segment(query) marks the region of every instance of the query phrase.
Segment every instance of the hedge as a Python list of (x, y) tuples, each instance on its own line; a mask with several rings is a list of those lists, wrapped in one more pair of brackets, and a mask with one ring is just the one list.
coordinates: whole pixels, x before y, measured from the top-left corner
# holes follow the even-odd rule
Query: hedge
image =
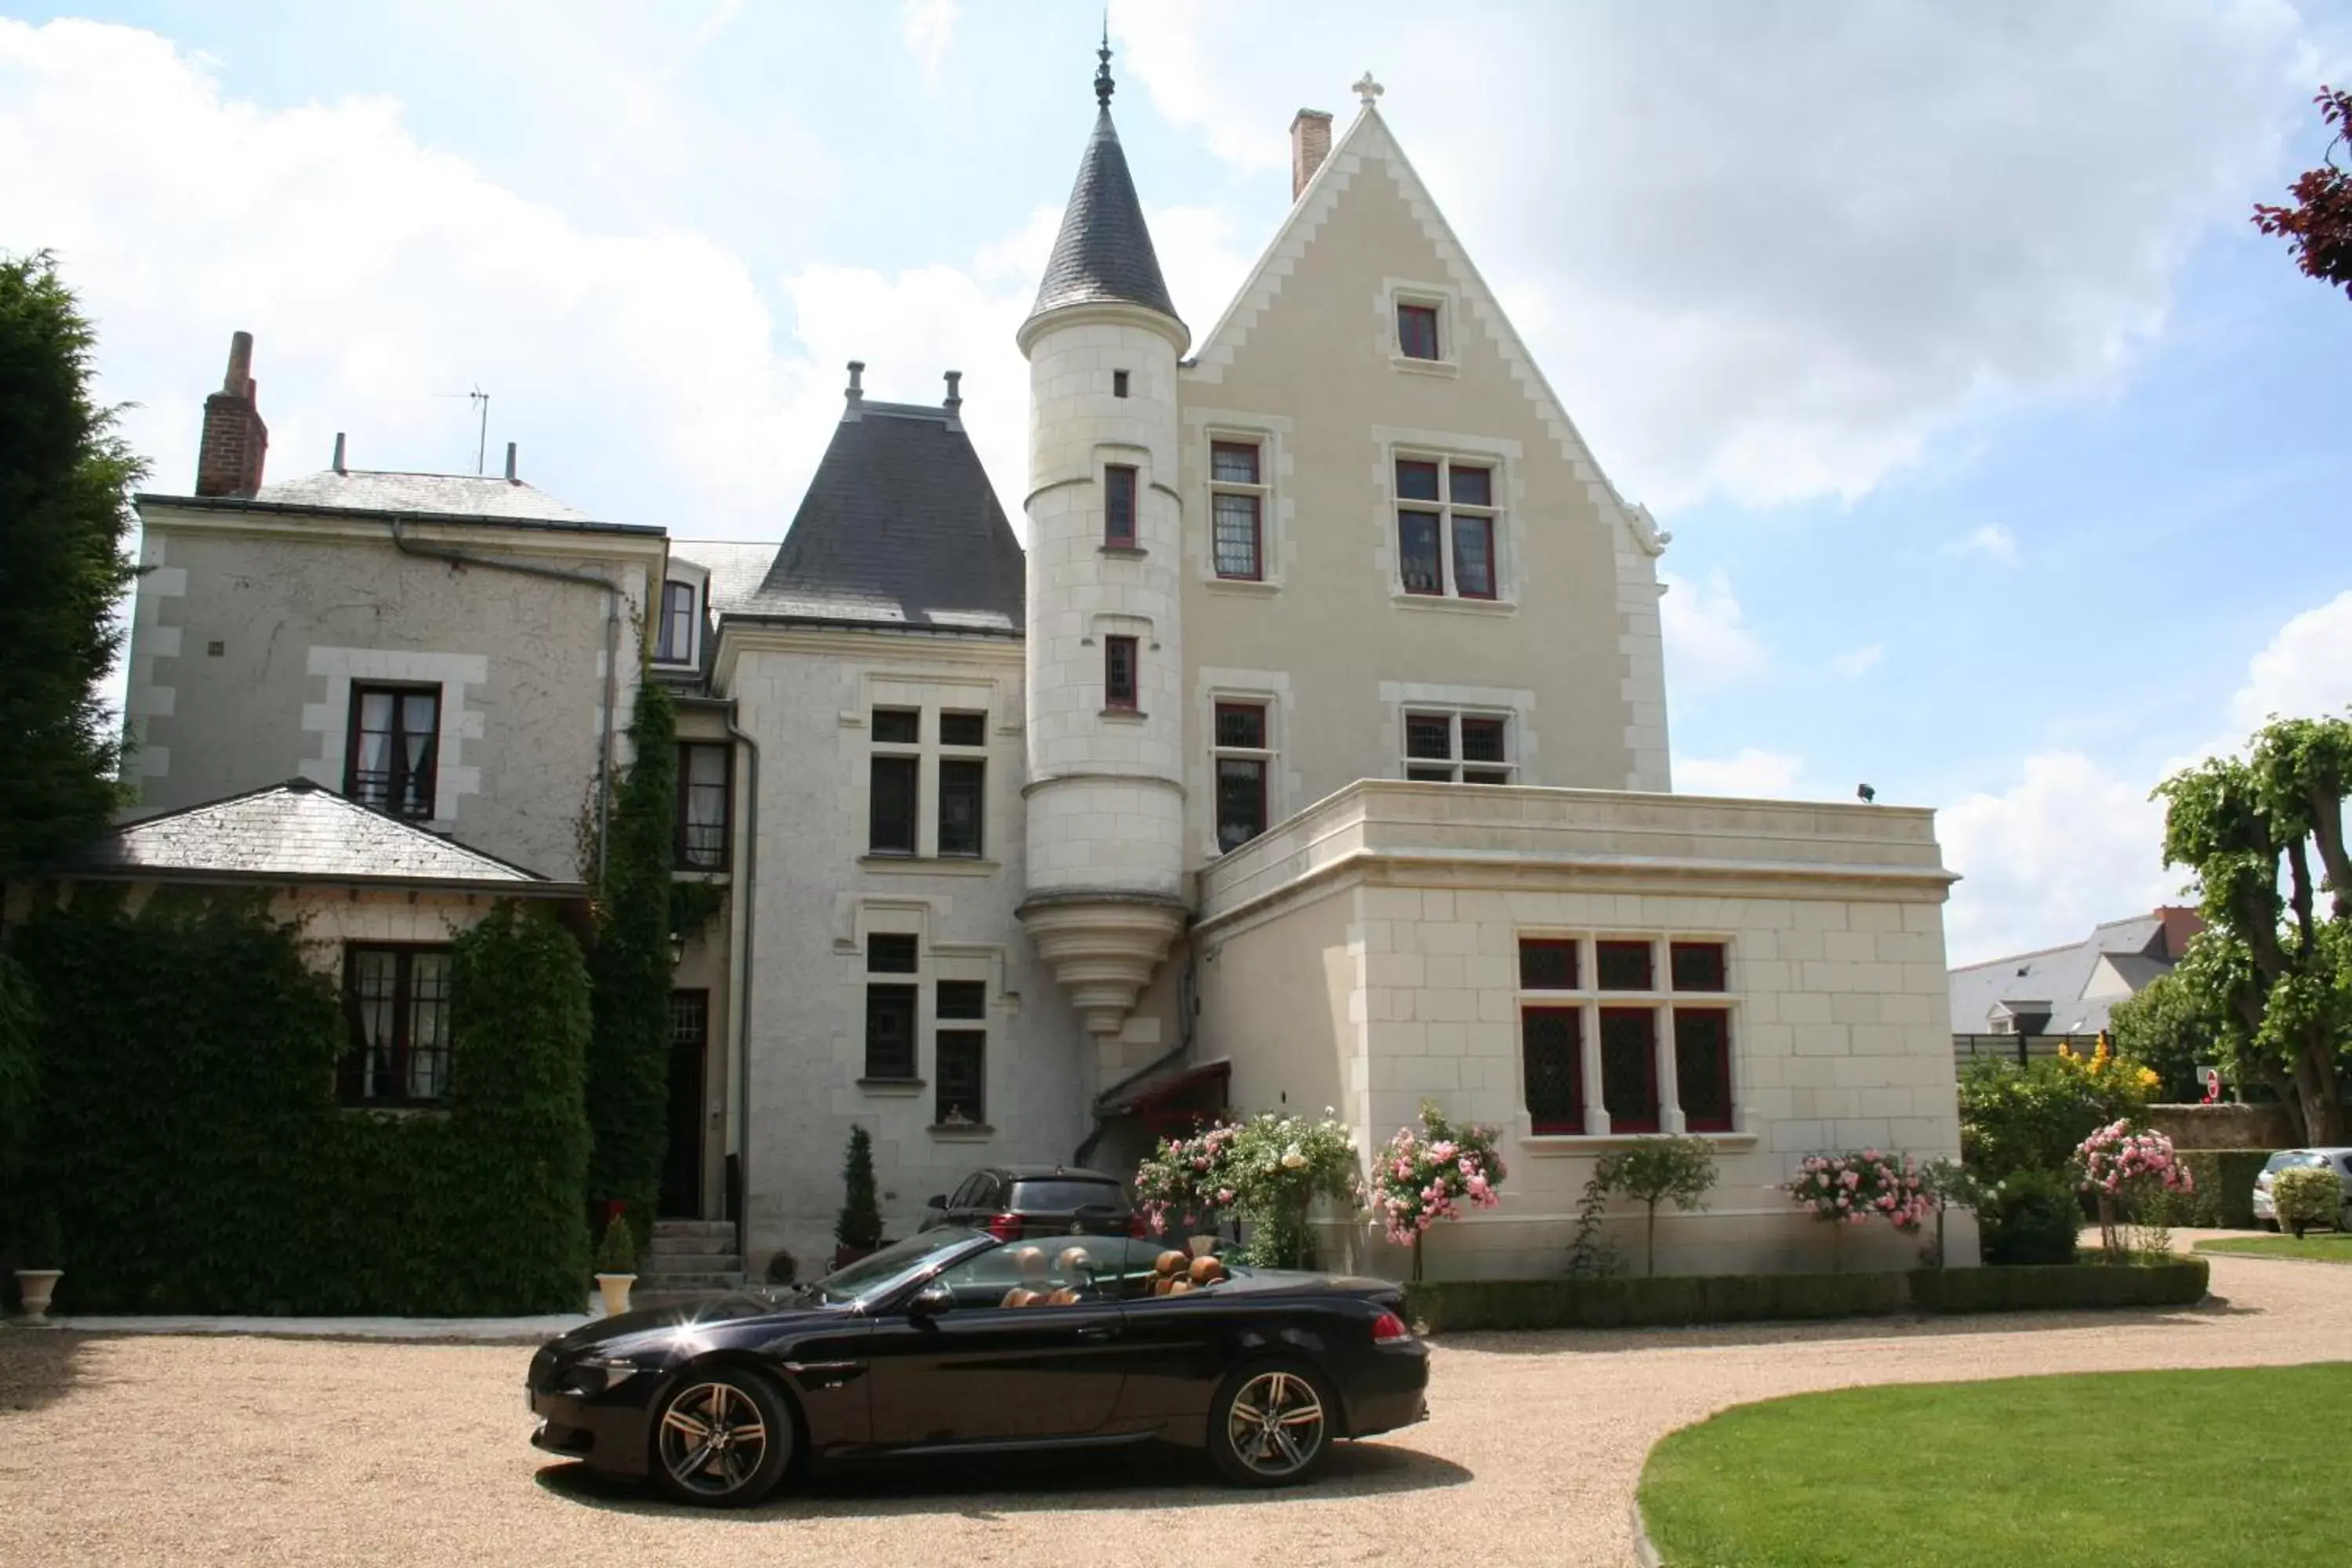
[(1909, 1310), (1942, 1313), (2193, 1304), (2204, 1295), (2209, 1268), (2202, 1258), (2127, 1267), (2091, 1264), (1839, 1274), (1741, 1275), (1631, 1279), (1421, 1282), (1405, 1286), (1409, 1314), (1430, 1333), (1493, 1329), (1597, 1329), (1883, 1315)]
[(2274, 1151), (2256, 1150), (2177, 1151), (2177, 1159), (2188, 1169), (2195, 1183), (2192, 1194), (2161, 1194), (2150, 1216), (2171, 1226), (2248, 1229), (2253, 1228), (2252, 1193), (2254, 1181)]
[(349, 1040), (336, 981), (306, 966), (299, 930), (271, 920), (260, 900), (160, 892), (132, 919), (109, 892), (84, 888), (68, 909), (47, 910), (21, 931), (15, 947), (41, 1002), (40, 1076), (28, 1183), (58, 1213), (65, 1254), (59, 1304), (65, 1310), (450, 1315), (578, 1310), (588, 1273), (584, 1224), (587, 1131), (582, 1099), (589, 987), (577, 945), (547, 911), (503, 905), (456, 940), (447, 1110), (399, 1114), (352, 1111), (335, 1103), (335, 1067)]
[(2210, 1269), (2205, 1258), (2194, 1258), (2126, 1266), (2095, 1263), (1915, 1271), (1910, 1278), (1911, 1298), (1919, 1310), (1951, 1313), (2191, 1305), (2203, 1298)]

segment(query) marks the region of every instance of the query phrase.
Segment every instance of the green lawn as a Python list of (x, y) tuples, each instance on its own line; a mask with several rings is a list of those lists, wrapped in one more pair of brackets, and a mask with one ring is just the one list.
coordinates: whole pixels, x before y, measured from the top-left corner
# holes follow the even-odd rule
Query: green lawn
[(2203, 1252), (2307, 1259), (2352, 1265), (2352, 1235), (2315, 1231), (2299, 1239), (2289, 1235), (2283, 1235), (2202, 1241), (2197, 1244), (2197, 1251)]
[(1665, 1437), (1650, 1455), (1638, 1496), (1653, 1542), (1674, 1568), (1884, 1568), (2116, 1567), (2260, 1568), (2352, 1560), (2352, 1508), (2345, 1500), (2343, 1452), (2326, 1414), (2352, 1408), (2352, 1363), (2294, 1367), (2081, 1375), (1843, 1390), (1740, 1406)]

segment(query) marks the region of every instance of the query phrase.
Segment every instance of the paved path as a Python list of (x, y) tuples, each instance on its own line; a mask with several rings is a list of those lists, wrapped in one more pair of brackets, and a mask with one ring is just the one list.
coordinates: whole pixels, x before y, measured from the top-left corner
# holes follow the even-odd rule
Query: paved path
[(747, 1514), (677, 1510), (640, 1492), (603, 1489), (528, 1448), (520, 1350), (493, 1346), (0, 1331), (0, 1563), (532, 1563), (592, 1562), (861, 1565), (1281, 1563), (1286, 1568), (1410, 1561), (1440, 1551), (1450, 1563), (1621, 1565), (1630, 1561), (1629, 1502), (1646, 1451), (1664, 1433), (1733, 1403), (1840, 1385), (2056, 1372), (2352, 1360), (2352, 1270), (2221, 1256), (2211, 1258), (2216, 1299), (2195, 1310), (1596, 1334), (1457, 1335), (1437, 1347), (1431, 1422), (1342, 1452), (1326, 1481), (1291, 1494), (1236, 1494), (1181, 1463), (1130, 1457), (1098, 1464), (920, 1472), (820, 1486)]

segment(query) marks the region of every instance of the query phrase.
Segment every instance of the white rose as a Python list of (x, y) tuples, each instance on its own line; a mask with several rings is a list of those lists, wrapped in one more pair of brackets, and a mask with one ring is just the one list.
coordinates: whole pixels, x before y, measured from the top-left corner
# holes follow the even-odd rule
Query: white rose
[(1286, 1169), (1296, 1170), (1304, 1167), (1307, 1163), (1305, 1155), (1297, 1147), (1293, 1146), (1285, 1151), (1281, 1160), (1282, 1165)]

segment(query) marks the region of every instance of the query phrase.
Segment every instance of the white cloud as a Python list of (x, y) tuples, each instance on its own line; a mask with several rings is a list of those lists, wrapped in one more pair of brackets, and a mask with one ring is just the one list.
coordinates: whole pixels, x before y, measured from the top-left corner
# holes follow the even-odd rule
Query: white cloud
[(2352, 700), (2352, 590), (2347, 590), (2325, 605), (2293, 617), (2250, 662), (2247, 682), (2231, 698), (2229, 720), (2243, 734), (2260, 728), (2273, 714), (2287, 718), (2312, 718), (2341, 713)]
[(667, 526), (678, 536), (780, 536), (837, 417), (845, 360), (866, 359), (872, 395), (903, 402), (938, 399), (943, 369), (965, 370), (966, 417), (992, 477), (1015, 498), (1025, 477), (1026, 374), (1011, 338), (1037, 276), (990, 271), (991, 259), (896, 272), (813, 266), (766, 292), (738, 257), (692, 231), (594, 232), (489, 180), (466, 161), (419, 143), (390, 100), (350, 99), (274, 111), (223, 95), (207, 63), (148, 33), (73, 21), (33, 27), (0, 18), (0, 249), (50, 247), (100, 331), (100, 394), (131, 404), (124, 431), (154, 462), (152, 489), (184, 490), (192, 479), (203, 396), (216, 386), (231, 330), (252, 330), (274, 477), (325, 468), (335, 432), (348, 429), (355, 466), (459, 470), (476, 457), (469, 385), (489, 391), (489, 446), (519, 440), (523, 477), (600, 517)]
[(2004, 525), (1986, 524), (1961, 537), (1949, 542), (1944, 547), (1944, 553), (1952, 556), (1979, 556), (2005, 564), (2015, 565), (2021, 558), (2015, 536)]
[(1669, 507), (1714, 492), (1751, 502), (1862, 494), (1919, 458), (1938, 436), (2000, 398), (2105, 385), (2164, 321), (2176, 268), (2200, 234), (2242, 228), (2248, 190), (2271, 180), (2283, 132), (2303, 121), (2307, 61), (2299, 19), (2284, 0), (2124, 0), (1982, 7), (1762, 4), (1712, 7), (1697, 26), (1667, 6), (1457, 8), (1438, 29), (1404, 0), (1286, 8), (1281, 30), (1244, 0), (1177, 7), (1118, 0), (1110, 14), (1123, 64), (1164, 115), (1236, 166), (1267, 174), (1285, 166), (1285, 128), (1301, 102), (1353, 111), (1342, 87), (1360, 61), (1376, 61), (1389, 89), (1381, 106), (1488, 279), (1512, 306), (1570, 409), (1628, 491)]
[(1676, 759), (1672, 768), (1676, 793), (1738, 798), (1790, 798), (1798, 795), (1803, 763), (1800, 756), (1745, 747), (1728, 759)]
[(2208, 756), (2234, 752), (2270, 716), (2315, 717), (2341, 712), (2352, 702), (2352, 590), (2292, 618), (2249, 660), (2246, 679), (2226, 704), (2230, 731), (2188, 753), (2165, 760), (2147, 777), (2128, 777), (2074, 751), (2046, 752), (2026, 758), (2021, 782), (2000, 793), (1973, 795), (1939, 813), (1938, 826), (1948, 865), (1965, 875), (1949, 905), (1947, 937), (1952, 963), (1960, 963), (2075, 939), (2098, 921), (2119, 918), (2179, 898), (2189, 874), (2161, 868), (2162, 803), (2147, 798), (2159, 780)]
[(1832, 657), (1832, 665), (1838, 672), (1851, 678), (1858, 678), (1876, 668), (1883, 658), (1885, 648), (1884, 643), (1874, 643)]
[(1743, 613), (1727, 576), (1717, 569), (1701, 584), (1665, 572), (1659, 574), (1667, 590), (1661, 601), (1661, 620), (1670, 681), (1678, 689), (1696, 693), (1731, 685), (1761, 672), (1768, 660), (1763, 643), (1743, 624)]
[(961, 0), (900, 0), (900, 25), (901, 40), (915, 58), (926, 81), (935, 81), (953, 38), (961, 10)]

